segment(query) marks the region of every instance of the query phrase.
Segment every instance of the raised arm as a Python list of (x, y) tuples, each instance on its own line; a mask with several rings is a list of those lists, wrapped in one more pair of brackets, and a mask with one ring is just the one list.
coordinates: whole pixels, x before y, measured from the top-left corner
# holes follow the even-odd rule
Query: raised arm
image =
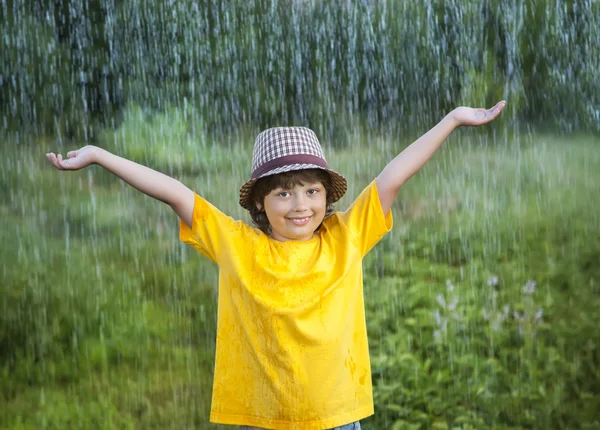
[(195, 198), (194, 193), (180, 182), (168, 176), (149, 168), (111, 153), (103, 149), (93, 146), (86, 146), (78, 150), (67, 153), (67, 159), (63, 160), (62, 154), (47, 153), (46, 156), (51, 163), (60, 170), (78, 170), (92, 164), (100, 165), (136, 189), (151, 197), (168, 204), (185, 223), (191, 227)]
[(468, 107), (458, 107), (448, 114), (435, 126), (404, 150), (389, 163), (385, 167), (376, 179), (378, 191), (384, 214), (387, 214), (393, 203), (400, 187), (409, 179), (420, 170), (456, 127), (461, 125), (474, 126), (482, 125), (490, 122), (496, 118), (505, 106), (506, 102), (502, 101), (489, 109), (476, 109)]

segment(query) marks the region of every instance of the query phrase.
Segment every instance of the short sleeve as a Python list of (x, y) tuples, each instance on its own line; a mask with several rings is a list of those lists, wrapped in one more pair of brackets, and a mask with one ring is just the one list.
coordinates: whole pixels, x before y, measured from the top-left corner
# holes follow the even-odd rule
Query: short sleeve
[(378, 191), (375, 179), (366, 187), (346, 211), (338, 214), (339, 223), (344, 227), (353, 238), (362, 256), (366, 255), (391, 229), (393, 225), (392, 209), (384, 216)]
[(243, 232), (244, 224), (240, 221), (236, 221), (223, 213), (214, 206), (195, 193), (195, 201), (191, 228), (182, 220), (180, 220), (180, 240), (197, 250), (214, 262), (218, 264), (228, 247), (239, 241)]

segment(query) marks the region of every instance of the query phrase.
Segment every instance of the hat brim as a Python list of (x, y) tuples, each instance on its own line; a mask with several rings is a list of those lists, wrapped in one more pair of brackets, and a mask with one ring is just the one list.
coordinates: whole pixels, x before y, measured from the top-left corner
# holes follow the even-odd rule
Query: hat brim
[(248, 210), (252, 210), (254, 206), (253, 202), (251, 201), (252, 189), (255, 183), (260, 179), (269, 176), (281, 173), (299, 170), (312, 169), (319, 169), (329, 173), (332, 181), (330, 193), (332, 203), (337, 201), (347, 192), (347, 182), (344, 176), (333, 170), (312, 164), (293, 164), (276, 168), (263, 174), (259, 178), (254, 178), (246, 182), (240, 189), (240, 198), (239, 202), (242, 207)]

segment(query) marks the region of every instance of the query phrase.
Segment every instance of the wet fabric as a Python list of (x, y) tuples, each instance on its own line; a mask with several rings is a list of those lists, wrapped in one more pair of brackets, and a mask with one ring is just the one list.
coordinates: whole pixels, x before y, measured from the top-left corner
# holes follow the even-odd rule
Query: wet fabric
[[(328, 430), (361, 430), (360, 422), (356, 420), (356, 422), (341, 426), (330, 429)], [(267, 430), (256, 427), (241, 426), (239, 430)]]
[(219, 265), (218, 317), (215, 366), (210, 420), (216, 423), (244, 425), (272, 429), (325, 429), (345, 425), (373, 414), (372, 387), (364, 308), (361, 258), (393, 227), (391, 211), (384, 217), (374, 180), (360, 195), (347, 211), (336, 213), (325, 219), (318, 233), (306, 242), (291, 241), (281, 242), (272, 239), (259, 230), (225, 215), (201, 197), (196, 195), (192, 227), (180, 222), (180, 239)]

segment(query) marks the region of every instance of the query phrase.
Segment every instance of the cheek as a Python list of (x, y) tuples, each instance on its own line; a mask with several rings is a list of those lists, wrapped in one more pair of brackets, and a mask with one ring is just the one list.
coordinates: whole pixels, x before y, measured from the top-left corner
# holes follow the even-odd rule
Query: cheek
[(319, 205), (323, 212), (326, 212), (327, 208), (327, 200), (325, 195), (322, 195), (320, 199), (319, 200)]
[(280, 216), (285, 215), (286, 211), (285, 205), (281, 202), (276, 202), (270, 201), (269, 203), (265, 202), (265, 211), (269, 219), (272, 219)]

